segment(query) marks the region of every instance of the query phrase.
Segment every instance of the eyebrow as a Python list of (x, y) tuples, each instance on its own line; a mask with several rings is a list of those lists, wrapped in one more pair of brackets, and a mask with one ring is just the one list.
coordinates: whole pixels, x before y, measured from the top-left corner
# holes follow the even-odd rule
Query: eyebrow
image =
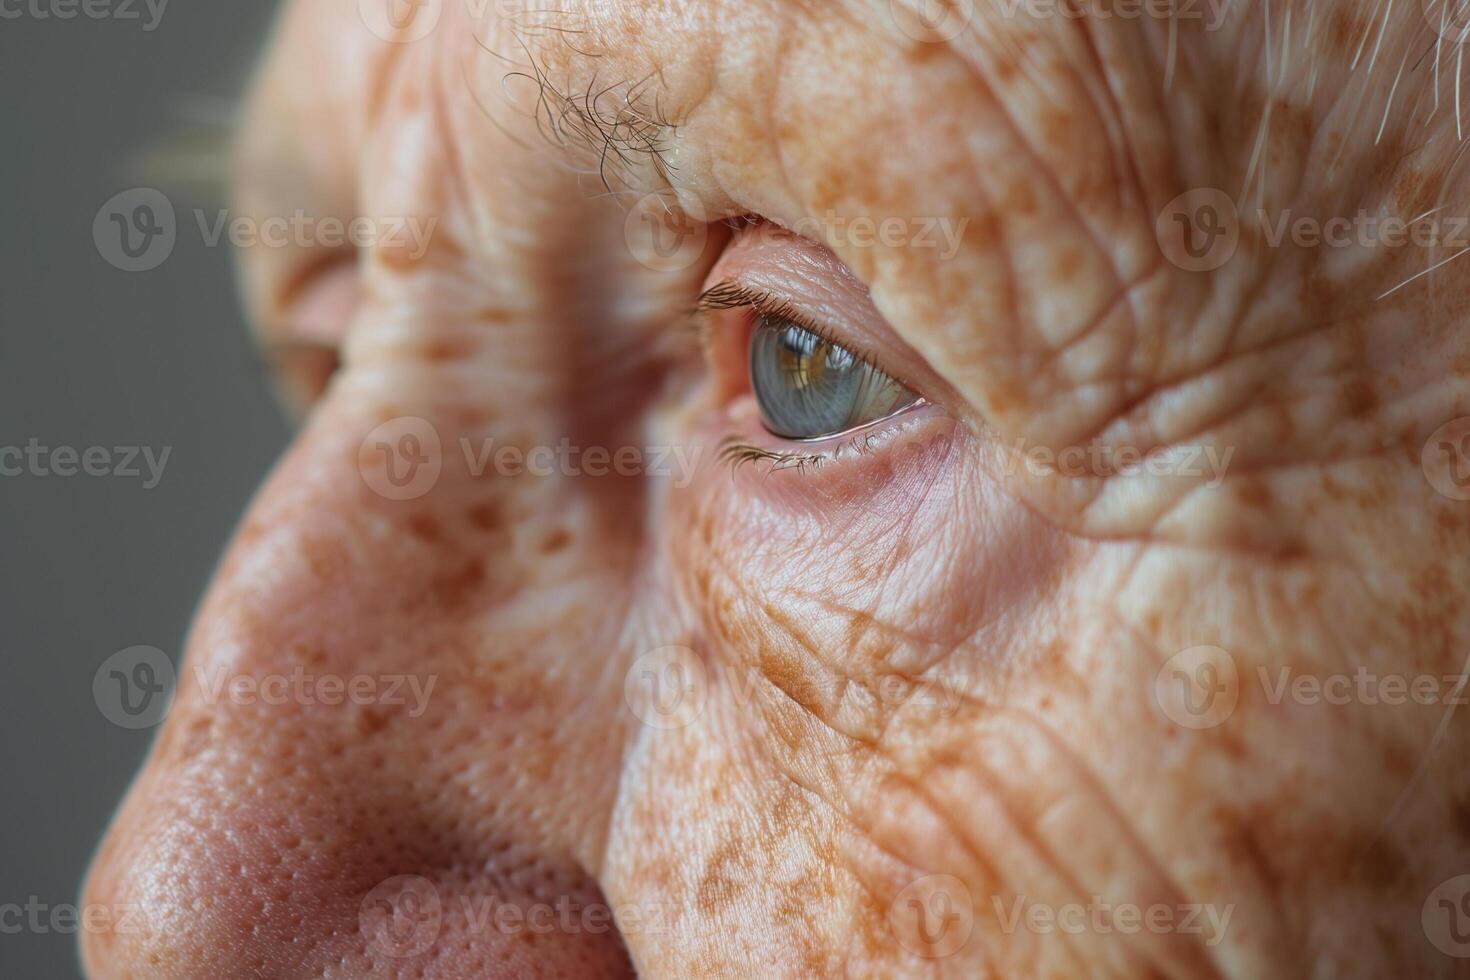
[[(666, 87), (661, 68), (655, 67), (641, 77), (603, 83), (595, 66), (585, 85), (572, 82), (570, 66), (582, 60), (599, 60), (605, 55), (578, 42), (595, 40), (584, 19), (571, 24), (555, 24), (540, 20), (534, 23), (524, 18), (512, 22), (510, 37), (525, 59), (515, 62), (493, 51), (488, 53), (507, 61), (514, 69), (505, 75), (505, 84), (514, 79), (526, 80), (537, 87), (534, 112), (536, 129), (549, 144), (567, 152), (573, 163), (598, 176), (608, 193), (642, 184), (639, 176), (649, 169), (667, 183), (677, 168), (668, 160), (677, 126), (663, 106)], [(561, 44), (568, 56), (554, 68), (547, 44)], [(586, 17), (579, 12), (546, 10), (529, 13)]]

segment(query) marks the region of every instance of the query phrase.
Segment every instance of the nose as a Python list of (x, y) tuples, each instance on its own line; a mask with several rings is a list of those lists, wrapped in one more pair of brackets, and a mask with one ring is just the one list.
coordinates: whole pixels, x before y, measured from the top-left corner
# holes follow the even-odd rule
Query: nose
[[(308, 429), (254, 504), (227, 554), (193, 627), (173, 706), (153, 750), (100, 849), (85, 886), (85, 903), (131, 909), (130, 928), (83, 932), (85, 968), (96, 978), (627, 976), (633, 973), (614, 920), (596, 884), (602, 838), (616, 791), (619, 686), (606, 682), (607, 658), (586, 655), (599, 644), (596, 604), (559, 590), (556, 609), (540, 586), (544, 560), (572, 561), (577, 535), (544, 524), (550, 511), (488, 480), (444, 466), (433, 490), (411, 498), (382, 483), (363, 449), (385, 412), (327, 410)], [(420, 417), (447, 441), (461, 418)], [(548, 637), (548, 620), (566, 630)]]

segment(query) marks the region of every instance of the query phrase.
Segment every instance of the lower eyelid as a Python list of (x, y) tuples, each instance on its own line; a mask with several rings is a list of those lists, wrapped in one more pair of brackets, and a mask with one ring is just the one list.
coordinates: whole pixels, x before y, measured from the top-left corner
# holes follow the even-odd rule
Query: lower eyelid
[(788, 439), (769, 433), (760, 422), (752, 401), (746, 411), (729, 419), (731, 424), (745, 429), (747, 434), (727, 436), (719, 445), (719, 459), (737, 469), (745, 463), (764, 464), (774, 470), (815, 468), (840, 461), (844, 458), (883, 451), (885, 441), (898, 435), (903, 428), (938, 417), (947, 417), (939, 408), (921, 397), (914, 402), (889, 416), (844, 432), (809, 440)]

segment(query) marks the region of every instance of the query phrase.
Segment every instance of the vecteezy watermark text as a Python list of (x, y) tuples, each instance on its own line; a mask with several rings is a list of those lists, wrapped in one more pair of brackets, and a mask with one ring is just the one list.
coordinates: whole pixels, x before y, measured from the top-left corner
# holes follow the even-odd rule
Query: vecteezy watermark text
[(1191, 189), (1168, 203), (1157, 216), (1155, 231), (1158, 243), (1166, 259), (1183, 270), (1200, 272), (1217, 270), (1229, 262), (1246, 236), (1270, 249), (1291, 248), (1305, 250), (1380, 249), (1414, 248), (1456, 254), (1470, 249), (1470, 216), (1448, 213), (1442, 207), (1409, 216), (1358, 209), (1355, 213), (1335, 215), (1300, 214), (1290, 209), (1243, 211), (1225, 191), (1207, 187)]
[[(309, 671), (300, 664), (285, 671), (254, 673), (196, 664), (193, 669), (199, 697), (205, 705), (275, 706), (288, 705), (337, 707), (342, 705), (403, 707), (408, 718), (420, 718), (425, 712), (439, 677), (435, 674), (383, 673), (345, 674)], [(153, 646), (134, 646), (116, 652), (99, 665), (93, 676), (93, 698), (104, 717), (121, 728), (134, 729), (153, 727), (165, 719), (173, 706), (177, 674), (167, 654)]]
[(1036, 934), (1047, 935), (1059, 932), (1070, 935), (1091, 934), (1177, 934), (1202, 936), (1204, 945), (1212, 948), (1222, 941), (1234, 911), (1233, 903), (1220, 907), (1207, 903), (1155, 903), (1144, 906), (1129, 902), (1110, 902), (1098, 895), (1091, 895), (1086, 902), (1074, 902), (1057, 905), (1031, 901), (1024, 896), (1016, 896), (1007, 902), (999, 896), (992, 896), (993, 910), (1003, 932), (1010, 934), (1021, 928)]
[(443, 895), (434, 883), (421, 875), (398, 875), (377, 884), (364, 896), (359, 909), (359, 930), (374, 953), (397, 958), (415, 957), (430, 949), (448, 924), (458, 936), (483, 934), (492, 931), (504, 936), (552, 934), (605, 934), (615, 930), (624, 935), (659, 934), (669, 929), (664, 905), (627, 903), (613, 906), (562, 895), (553, 901), (519, 902), (491, 895)]
[[(499, 442), (493, 437), (474, 438), (462, 436), (456, 441), (464, 472), (476, 479), (489, 474), (513, 478), (585, 478), (636, 477), (672, 478), (675, 488), (691, 484), (701, 458), (701, 447), (678, 444), (607, 447), (603, 445), (579, 446), (565, 436), (555, 443), (527, 445)], [(434, 424), (417, 416), (399, 416), (375, 426), (360, 444), (357, 461), (360, 474), (369, 489), (388, 500), (418, 499), (432, 490), (455, 454), (447, 451)]]
[(0, 477), (30, 476), (40, 478), (104, 477), (123, 478), (142, 478), (142, 488), (151, 490), (159, 484), (172, 450), (169, 445), (158, 449), (147, 446), (91, 446), (82, 448), (66, 445), (54, 447), (43, 445), (34, 436), (23, 446), (0, 446)]
[(16, 902), (0, 903), (0, 935), (13, 935), (21, 933), (44, 934), (74, 934), (78, 932), (126, 934), (146, 934), (149, 930), (141, 906), (134, 904), (107, 904), (91, 903), (81, 906), (70, 903), (49, 904), (35, 895), (30, 895), (24, 904)]
[(438, 678), (432, 673), (425, 678), (411, 674), (356, 674), (348, 676), (330, 673), (309, 673), (300, 665), (285, 673), (254, 674), (232, 673), (221, 668), (207, 670), (202, 666), (195, 666), (195, 675), (205, 703), (211, 705), (223, 702), (239, 705), (357, 705), (406, 706), (408, 718), (417, 718), (423, 714)]
[(1295, 665), (1257, 665), (1252, 672), (1241, 671), (1234, 656), (1220, 647), (1205, 645), (1188, 648), (1171, 656), (1157, 672), (1154, 683), (1156, 704), (1165, 716), (1178, 725), (1192, 729), (1210, 729), (1224, 723), (1233, 715), (1245, 688), (1257, 685), (1260, 699), (1272, 708), (1287, 703), (1306, 707), (1381, 706), (1464, 706), (1466, 701), (1467, 674), (1383, 673), (1361, 664), (1351, 671), (1322, 672), (1298, 669)]
[[(1148, 19), (1173, 23), (1198, 22), (1207, 32), (1219, 29), (1230, 9), (1231, 0), (1070, 0), (993, 0), (985, 5), (986, 17), (1010, 20), (1021, 18), (1031, 21), (1052, 19), (1109, 21), (1113, 20), (1134, 21)], [(944, 43), (960, 35), (974, 19), (982, 0), (889, 0), (890, 13), (899, 31), (914, 39), (926, 43)]]
[(438, 222), (438, 217), (401, 216), (378, 218), (360, 216), (345, 220), (334, 216), (315, 216), (299, 208), (291, 214), (264, 217), (232, 216), (224, 209), (211, 216), (196, 208), (193, 216), (206, 247), (215, 247), (225, 238), (236, 248), (284, 248), (289, 246), (339, 248), (350, 245), (360, 248), (379, 246), (400, 250), (409, 260), (418, 260), (425, 253)]
[(1324, 704), (1341, 706), (1350, 704), (1398, 706), (1406, 704), (1463, 706), (1466, 702), (1464, 690), (1469, 674), (1433, 675), (1379, 674), (1361, 665), (1352, 673), (1334, 673), (1323, 675), (1296, 672), (1289, 664), (1271, 671), (1263, 666), (1256, 668), (1268, 704), (1276, 705), (1288, 700), (1295, 704), (1310, 705)]
[(1100, 21), (1118, 20), (1137, 21), (1146, 19), (1170, 22), (1201, 22), (1205, 31), (1215, 31), (1222, 25), (1231, 5), (1231, 0), (1102, 0), (997, 0), (1001, 16), (1008, 19), (1023, 17), (1030, 20), (1053, 19)]
[[(644, 724), (657, 729), (679, 729), (696, 722), (704, 712), (712, 690), (720, 690), (739, 710), (757, 702), (772, 688), (768, 678), (755, 668), (734, 669), (719, 661), (709, 664), (689, 647), (668, 644), (642, 653), (630, 666), (624, 678), (624, 698), (629, 709)], [(952, 680), (884, 672), (870, 677), (849, 676), (826, 708), (834, 715), (841, 715), (853, 724), (881, 724), (881, 719), (900, 710), (923, 713), (933, 717), (951, 717), (965, 701), (961, 690)]]
[(1074, 478), (1096, 478), (1150, 476), (1204, 480), (1206, 488), (1215, 489), (1221, 484), (1235, 454), (1235, 448), (1209, 445), (1182, 445), (1155, 447), (1147, 449), (1125, 445), (1114, 445), (1096, 441), (1083, 445), (1072, 445), (1059, 448), (1028, 443), (1020, 438), (1004, 458), (1007, 475), (1015, 474), (1018, 463), (1024, 465), (1029, 475), (1038, 478), (1058, 476)]
[(0, 0), (0, 20), (16, 20), (26, 18), (37, 20), (72, 20), (80, 17), (91, 20), (139, 21), (144, 32), (152, 32), (157, 28), (170, 0)]
[(494, 437), (476, 441), (461, 437), (459, 441), (470, 475), (479, 477), (490, 471), (503, 476), (628, 477), (642, 475), (673, 477), (675, 487), (686, 487), (692, 479), (699, 458), (699, 448), (681, 445), (604, 447), (600, 446), (580, 447), (563, 437), (556, 445), (545, 444), (526, 447), (505, 444), (496, 446)]
[[(425, 255), (439, 222), (438, 216), (358, 216), (349, 218), (313, 214), (303, 209), (280, 215), (238, 215), (222, 209), (211, 214), (198, 208), (192, 210), (193, 222), (205, 248), (216, 248), (224, 241), (238, 249), (322, 248), (328, 250), (350, 247), (388, 249), (413, 262)], [(126, 272), (145, 272), (161, 266), (170, 257), (179, 236), (179, 217), (170, 198), (155, 188), (141, 187), (123, 191), (104, 203), (93, 219), (93, 239), (98, 252), (111, 266)]]

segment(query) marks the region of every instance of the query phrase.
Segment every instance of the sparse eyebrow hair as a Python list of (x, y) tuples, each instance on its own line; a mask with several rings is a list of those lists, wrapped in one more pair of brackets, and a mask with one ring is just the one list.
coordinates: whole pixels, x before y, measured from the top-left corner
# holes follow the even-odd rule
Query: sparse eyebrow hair
[(651, 170), (656, 179), (669, 184), (675, 168), (668, 159), (677, 126), (665, 107), (666, 83), (657, 65), (638, 78), (604, 81), (595, 63), (585, 85), (573, 81), (572, 63), (600, 60), (603, 56), (589, 20), (580, 12), (545, 9), (522, 12), (508, 19), (513, 58), (480, 45), (482, 50), (510, 66), (502, 85), (525, 83), (535, 86), (534, 119), (537, 130), (548, 143), (562, 152), (575, 171), (596, 175), (609, 195), (646, 182), (644, 175)]

